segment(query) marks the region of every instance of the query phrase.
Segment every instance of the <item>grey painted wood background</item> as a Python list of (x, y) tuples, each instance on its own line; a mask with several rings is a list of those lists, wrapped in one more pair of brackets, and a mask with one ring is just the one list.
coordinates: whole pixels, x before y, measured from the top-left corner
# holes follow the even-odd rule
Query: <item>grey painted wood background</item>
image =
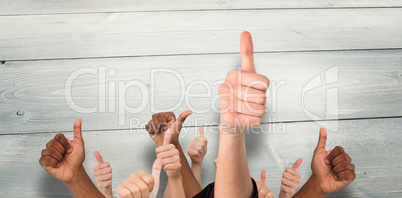
[[(120, 0), (58, 1), (4, 0), (0, 7), (0, 132), (0, 197), (69, 197), (69, 192), (62, 184), (48, 175), (38, 164), (41, 149), (56, 133), (61, 132), (72, 138), (72, 124), (75, 118), (82, 117), (86, 150), (85, 166), (92, 179), (93, 167), (97, 164), (92, 152), (98, 150), (106, 161), (111, 163), (114, 175), (113, 184), (115, 189), (130, 173), (142, 170), (150, 171), (154, 157), (154, 144), (142, 127), (154, 113), (173, 107), (176, 114), (190, 108), (195, 112), (186, 122), (180, 139), (185, 149), (201, 125), (205, 127), (209, 145), (203, 168), (203, 187), (214, 180), (213, 158), (217, 157), (219, 112), (212, 110), (217, 107), (217, 88), (228, 71), (239, 68), (239, 34), (246, 29), (253, 35), (257, 71), (269, 77), (272, 83), (268, 96), (268, 110), (262, 126), (247, 135), (248, 159), (252, 176), (258, 178), (262, 168), (267, 170), (267, 185), (278, 196), (283, 167), (288, 166), (299, 157), (305, 159), (300, 169), (303, 184), (311, 173), (309, 165), (320, 127), (330, 128), (327, 149), (342, 145), (353, 159), (356, 166), (357, 179), (348, 187), (329, 197), (402, 197), (402, 170), (400, 157), (402, 149), (402, 0), (315, 1), (311, 0), (264, 1), (260, 0), (244, 1), (219, 0), (215, 1), (171, 1), (167, 3), (140, 0), (136, 1)], [(126, 104), (133, 108), (144, 102), (141, 112), (129, 112), (122, 108), (118, 85), (135, 81), (143, 87), (143, 91), (134, 86), (124, 90)], [(81, 71), (95, 72), (80, 75), (73, 79), (70, 93), (75, 105), (87, 108), (96, 107), (95, 113), (77, 112), (66, 99), (65, 89), (69, 90), (68, 82), (75, 73)], [(167, 179), (164, 173), (161, 188), (163, 193)], [(204, 94), (200, 98), (193, 94)]]

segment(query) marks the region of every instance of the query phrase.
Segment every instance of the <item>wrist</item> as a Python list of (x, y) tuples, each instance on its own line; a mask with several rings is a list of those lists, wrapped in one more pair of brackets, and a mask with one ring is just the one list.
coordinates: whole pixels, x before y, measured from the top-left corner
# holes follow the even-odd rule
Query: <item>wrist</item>
[(65, 181), (64, 183), (66, 186), (69, 185), (71, 186), (76, 184), (82, 181), (82, 179), (86, 177), (85, 176), (89, 177), (88, 176), (84, 167), (82, 166), (84, 165), (80, 165), (78, 168), (73, 171), (73, 176), (69, 181)]
[(183, 180), (182, 179), (182, 175), (181, 177), (180, 171), (179, 173), (172, 176), (168, 176), (169, 180), (169, 181), (176, 182)]
[(65, 186), (68, 188), (71, 193), (72, 197), (83, 197), (92, 198), (103, 197), (102, 193), (99, 190), (94, 184), (86, 172), (84, 167), (81, 164), (78, 168), (73, 171), (73, 178), (69, 181), (64, 182)]
[(325, 197), (329, 194), (328, 193), (324, 193), (321, 189), (319, 183), (319, 182), (315, 176), (316, 175), (312, 174), (309, 179), (308, 182), (312, 183), (311, 184), (311, 185), (315, 191), (316, 194), (319, 195), (321, 196), (319, 197)]
[(296, 194), (294, 197), (304, 197), (321, 198), (325, 197), (329, 194), (323, 192), (320, 187), (319, 182), (313, 173), (308, 180)]
[(247, 127), (235, 127), (225, 126), (225, 124), (220, 123), (219, 127), (220, 135), (224, 135), (237, 136), (244, 136), (246, 133), (248, 129)]
[(73, 174), (74, 174), (73, 178), (70, 181), (64, 182), (65, 186), (69, 189), (72, 194), (76, 194), (72, 192), (75, 192), (80, 191), (80, 189), (85, 188), (89, 185), (87, 184), (93, 184), (91, 180), (86, 172), (85, 168), (81, 165), (75, 170)]
[(191, 168), (201, 168), (202, 164), (203, 159), (202, 161), (201, 159), (201, 162), (198, 162), (192, 161), (191, 166)]

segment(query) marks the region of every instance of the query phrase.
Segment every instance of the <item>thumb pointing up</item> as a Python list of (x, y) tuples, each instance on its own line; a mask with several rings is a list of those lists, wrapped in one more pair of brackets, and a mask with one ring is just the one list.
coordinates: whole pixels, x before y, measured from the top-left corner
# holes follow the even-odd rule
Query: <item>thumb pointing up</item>
[(253, 45), (252, 38), (250, 33), (246, 31), (243, 31), (240, 38), (240, 44), (241, 64), (241, 70), (244, 71), (249, 72), (256, 73), (255, 67), (254, 66), (253, 49)]
[(82, 128), (82, 120), (81, 118), (77, 118), (74, 123), (74, 129), (73, 127), (74, 135), (73, 141), (75, 142), (80, 141), (78, 142), (83, 142), (82, 133), (81, 126)]
[(301, 164), (303, 161), (303, 160), (304, 159), (300, 158), (293, 164), (292, 169), (293, 167), (296, 171), (297, 169)]
[(262, 169), (260, 178), (261, 180), (260, 181), (265, 184), (266, 182), (266, 173), (265, 169)]
[(316, 154), (320, 153), (325, 152), (325, 148), (327, 139), (327, 133), (325, 129), (323, 128), (320, 129), (320, 130), (318, 143), (314, 152)]
[(104, 161), (102, 157), (98, 151), (95, 151), (94, 153), (95, 157), (97, 160), (99, 164), (103, 163)]
[(205, 137), (204, 130), (202, 126), (201, 128), (200, 126), (199, 131), (201, 137)]
[(169, 128), (165, 133), (164, 138), (163, 145), (167, 145), (170, 144), (171, 138), (171, 134), (172, 136), (171, 131)]

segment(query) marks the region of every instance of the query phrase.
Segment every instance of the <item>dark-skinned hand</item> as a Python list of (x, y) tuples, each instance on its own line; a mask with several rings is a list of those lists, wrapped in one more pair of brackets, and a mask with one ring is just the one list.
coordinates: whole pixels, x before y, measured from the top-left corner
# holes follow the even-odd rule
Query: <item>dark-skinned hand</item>
[(325, 148), (327, 137), (327, 133), (325, 129), (321, 127), (318, 144), (314, 152), (312, 161), (311, 168), (313, 172), (312, 176), (315, 180), (320, 190), (325, 194), (332, 192), (337, 191), (343, 188), (352, 182), (356, 177), (354, 164), (351, 163), (351, 158), (344, 150), (341, 146), (336, 146), (332, 151), (326, 151)]
[(39, 162), (42, 167), (51, 175), (55, 178), (67, 183), (71, 181), (79, 170), (83, 168), (82, 164), (85, 159), (85, 154), (84, 141), (82, 137), (81, 130), (81, 124), (82, 122), (80, 118), (77, 118), (74, 123), (74, 137), (72, 141), (68, 139), (62, 134), (58, 134), (51, 140), (47, 143), (46, 148), (42, 150), (41, 155)]
[(155, 143), (159, 146), (163, 145), (164, 136), (167, 129), (170, 128), (171, 130), (172, 137), (171, 138), (171, 143), (176, 145), (179, 141), (178, 140), (181, 129), (184, 122), (187, 117), (192, 114), (192, 110), (187, 110), (180, 114), (178, 118), (176, 120), (175, 115), (173, 112), (165, 112), (153, 114), (151, 119), (146, 126), (146, 129), (151, 137)]

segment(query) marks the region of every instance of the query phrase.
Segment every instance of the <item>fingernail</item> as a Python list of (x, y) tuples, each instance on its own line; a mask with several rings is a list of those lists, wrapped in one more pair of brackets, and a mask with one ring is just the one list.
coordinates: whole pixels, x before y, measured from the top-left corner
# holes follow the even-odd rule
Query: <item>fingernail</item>
[(339, 177), (335, 176), (335, 179), (338, 180), (338, 178)]
[(330, 163), (328, 159), (325, 159), (325, 162), (328, 166)]
[(67, 153), (71, 153), (72, 152), (72, 148), (69, 148), (67, 151)]

